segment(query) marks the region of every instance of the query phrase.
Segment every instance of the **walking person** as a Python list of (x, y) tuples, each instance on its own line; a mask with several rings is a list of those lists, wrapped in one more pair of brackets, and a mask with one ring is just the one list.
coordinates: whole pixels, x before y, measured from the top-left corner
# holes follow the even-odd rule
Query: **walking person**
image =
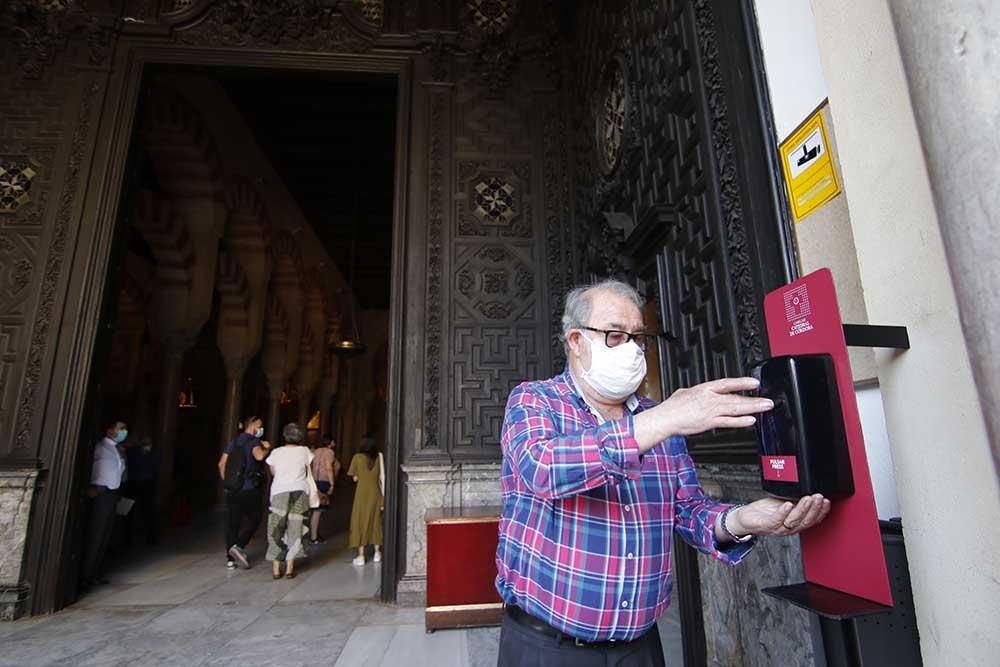
[(137, 446), (129, 447), (126, 451), (128, 495), (136, 501), (133, 510), (127, 519), (129, 543), (131, 543), (133, 523), (137, 517), (143, 524), (147, 545), (152, 546), (157, 544), (156, 491), (156, 485), (159, 473), (161, 454), (149, 435), (143, 435)]
[(263, 420), (255, 416), (249, 416), (245, 422), (244, 430), (228, 444), (218, 463), (219, 474), (223, 481), (226, 510), (226, 523), (225, 530), (227, 565), (228, 569), (235, 569), (238, 565), (245, 569), (250, 567), (250, 562), (244, 550), (256, 531), (262, 518), (262, 497), (264, 482), (264, 470), (261, 462), (266, 458), (271, 446), (269, 442), (260, 440), (264, 433)]
[(333, 450), (334, 442), (330, 437), (324, 437), (313, 449), (312, 473), (316, 483), (319, 494), (320, 506), (311, 512), (310, 523), (311, 544), (319, 544), (323, 542), (320, 535), (320, 523), (324, 512), (329, 508), (331, 501), (331, 496), (335, 486), (336, 477), (340, 467)]
[(348, 474), (357, 485), (352, 510), (350, 527), (349, 546), (357, 548), (357, 555), (352, 561), (355, 566), (365, 566), (365, 547), (369, 544), (374, 545), (375, 552), (373, 562), (381, 562), (382, 526), (381, 512), (384, 508), (384, 466), (381, 453), (378, 452), (374, 438), (366, 436), (361, 441), (361, 452), (353, 456), (349, 469)]
[(294, 561), (304, 551), (303, 540), (307, 532), (306, 518), (312, 505), (318, 505), (318, 494), (314, 494), (315, 482), (312, 477), (311, 466), (313, 454), (303, 442), (305, 434), (304, 429), (295, 423), (289, 423), (282, 430), (283, 446), (274, 450), (268, 457), (267, 462), (272, 474), (270, 494), (270, 506), (267, 529), (268, 545), (266, 558), (273, 562), (273, 579), (281, 578), (281, 562), (285, 563), (285, 578), (295, 578)]
[(115, 421), (107, 425), (104, 438), (95, 446), (89, 487), (87, 494), (90, 499), (89, 525), (86, 540), (82, 588), (84, 592), (99, 583), (108, 583), (103, 577), (102, 570), (107, 549), (113, 530), (121, 485), (125, 474), (126, 464), (120, 448), (128, 436), (127, 426), (125, 422)]

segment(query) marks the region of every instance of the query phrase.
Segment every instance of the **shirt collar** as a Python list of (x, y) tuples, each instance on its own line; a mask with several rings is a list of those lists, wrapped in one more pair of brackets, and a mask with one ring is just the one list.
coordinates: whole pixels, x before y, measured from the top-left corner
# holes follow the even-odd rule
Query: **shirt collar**
[[(597, 409), (591, 406), (578, 386), (570, 371), (568, 364), (563, 373), (559, 377), (564, 388), (563, 395), (571, 395), (588, 408), (601, 423), (605, 422), (604, 418)], [(624, 404), (630, 413), (635, 413), (639, 405), (639, 399), (634, 393), (627, 398)]]

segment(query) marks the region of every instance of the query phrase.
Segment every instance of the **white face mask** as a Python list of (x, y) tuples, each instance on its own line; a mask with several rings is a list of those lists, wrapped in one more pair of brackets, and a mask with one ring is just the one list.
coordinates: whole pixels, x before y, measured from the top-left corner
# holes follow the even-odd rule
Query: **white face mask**
[(258, 427), (255, 431), (255, 437), (259, 439), (260, 438), (264, 435), (264, 430), (262, 427)]
[(633, 340), (609, 349), (602, 339), (596, 342), (583, 335), (590, 345), (591, 355), (590, 371), (583, 371), (583, 377), (594, 390), (605, 399), (616, 401), (625, 400), (637, 390), (646, 374), (647, 370), (645, 354)]

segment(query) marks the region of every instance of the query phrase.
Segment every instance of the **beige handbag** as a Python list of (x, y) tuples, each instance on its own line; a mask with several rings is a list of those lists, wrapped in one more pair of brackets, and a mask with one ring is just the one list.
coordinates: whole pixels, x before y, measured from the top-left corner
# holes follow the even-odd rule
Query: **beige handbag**
[(307, 466), (307, 486), (309, 494), (309, 505), (310, 509), (315, 509), (320, 507), (320, 494), (311, 469), (311, 466)]

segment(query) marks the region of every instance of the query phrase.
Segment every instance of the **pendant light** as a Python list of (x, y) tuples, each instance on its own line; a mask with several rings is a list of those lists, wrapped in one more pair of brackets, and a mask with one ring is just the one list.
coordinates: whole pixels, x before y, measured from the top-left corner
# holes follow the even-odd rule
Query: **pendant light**
[(356, 317), (356, 312), (354, 304), (353, 288), (356, 258), (356, 239), (358, 208), (356, 194), (352, 215), (351, 240), (347, 308), (350, 314), (351, 327), (349, 336), (341, 335), (339, 340), (333, 341), (330, 346), (332, 352), (341, 356), (354, 356), (362, 354), (367, 350), (367, 345), (361, 341), (358, 331)]

